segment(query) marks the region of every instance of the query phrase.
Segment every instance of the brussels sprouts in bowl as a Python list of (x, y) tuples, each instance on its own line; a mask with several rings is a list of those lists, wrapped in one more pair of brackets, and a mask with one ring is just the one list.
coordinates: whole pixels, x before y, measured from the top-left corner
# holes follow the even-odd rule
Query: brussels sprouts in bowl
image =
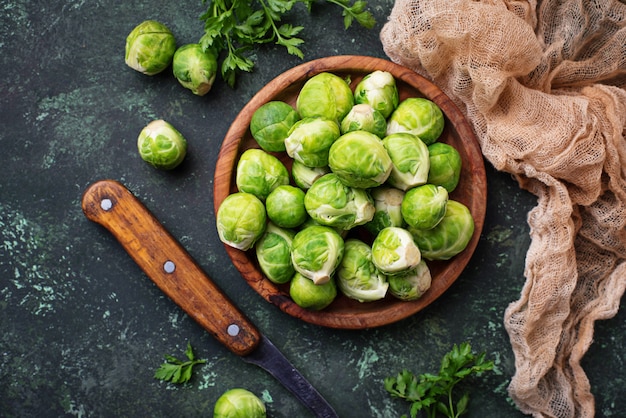
[[(261, 148), (251, 133), (251, 120), (257, 109), (272, 101), (284, 102), (297, 110), (299, 93), (308, 81), (318, 74), (330, 73), (345, 81), (352, 91), (369, 75), (379, 71), (393, 75), (395, 86), (385, 83), (385, 89), (397, 89), (398, 104), (409, 98), (422, 98), (431, 101), (440, 109), (443, 116), (443, 130), (435, 141), (449, 145), (457, 151), (461, 162), (457, 183), (449, 195), (450, 201), (462, 203), (471, 216), (474, 228), (450, 229), (462, 233), (466, 231), (467, 242), (464, 249), (448, 259), (431, 259), (426, 256), (420, 264), (420, 274), (410, 271), (389, 281), (389, 288), (394, 287), (394, 294), (389, 290), (384, 297), (369, 301), (361, 301), (363, 295), (350, 297), (344, 294), (346, 282), (337, 286), (337, 296), (328, 304), (314, 304), (308, 309), (303, 301), (290, 295), (290, 283), (278, 283), (267, 278), (259, 264), (255, 248), (244, 250), (225, 245), (227, 253), (248, 284), (266, 300), (288, 314), (312, 324), (341, 329), (359, 329), (383, 326), (408, 317), (423, 309), (443, 294), (461, 274), (468, 263), (477, 245), (484, 221), (486, 206), (486, 180), (482, 153), (470, 126), (454, 103), (436, 86), (412, 71), (384, 59), (359, 56), (335, 56), (311, 61), (291, 69), (275, 78), (255, 95), (241, 111), (226, 134), (218, 157), (214, 181), (214, 202), (216, 214), (226, 197), (239, 191), (236, 182), (238, 160), (247, 150)], [(300, 162), (296, 162), (297, 174), (291, 174), (295, 160), (285, 151), (269, 152), (281, 161), (289, 172), (291, 186), (299, 186), (307, 194), (311, 183), (329, 171), (329, 167), (321, 165), (313, 170), (301, 170)], [(347, 243), (357, 239), (370, 247), (374, 240), (372, 220), (347, 229), (330, 225), (320, 228), (327, 230), (333, 228)], [(297, 230), (319, 222), (310, 216)], [(384, 96), (390, 98), (393, 107), (398, 107), (393, 90)], [(371, 90), (379, 89), (378, 84), (361, 83)], [(363, 92), (354, 96), (354, 104), (360, 103)], [(328, 284), (338, 280), (339, 273), (335, 272)], [(352, 283), (352, 287), (362, 292), (362, 284)], [(377, 206), (371, 214), (371, 218), (380, 210)], [(392, 210), (399, 211), (400, 207), (397, 202)], [(306, 114), (304, 118), (321, 117)], [(400, 197), (405, 191), (395, 190)], [(336, 78), (330, 77), (332, 81), (339, 85)], [(370, 200), (375, 203), (380, 199), (376, 197)], [(426, 142), (434, 141), (429, 137)]]

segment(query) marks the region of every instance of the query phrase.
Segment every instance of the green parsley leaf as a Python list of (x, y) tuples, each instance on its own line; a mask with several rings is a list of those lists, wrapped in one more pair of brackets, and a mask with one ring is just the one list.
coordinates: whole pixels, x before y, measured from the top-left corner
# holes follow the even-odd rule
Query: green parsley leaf
[(433, 418), (439, 413), (450, 418), (456, 418), (467, 412), (469, 401), (469, 393), (464, 393), (456, 402), (453, 393), (454, 387), (464, 379), (474, 375), (478, 376), (487, 371), (492, 370), (494, 366), (493, 361), (485, 361), (485, 353), (474, 354), (469, 343), (465, 342), (458, 346), (454, 345), (451, 351), (445, 354), (442, 360), (438, 375), (427, 373), (416, 376), (411, 372), (404, 370), (394, 377), (388, 377), (384, 379), (384, 388), (392, 397), (401, 398), (411, 403), (410, 412), (410, 418), (416, 418), (420, 411), (424, 411), (428, 417)]
[(158, 369), (155, 371), (154, 378), (161, 380), (179, 384), (187, 382), (191, 379), (194, 366), (198, 364), (205, 364), (205, 360), (196, 359), (190, 343), (188, 341), (185, 353), (188, 360), (186, 362), (168, 354), (164, 355), (166, 362), (160, 365)]
[[(203, 0), (203, 4), (207, 4), (207, 10), (199, 17), (204, 23), (204, 32), (199, 42), (205, 50), (211, 49), (222, 60), (221, 75), (230, 87), (234, 87), (238, 72), (251, 72), (255, 66), (250, 52), (255, 46), (266, 43), (272, 43), (285, 47), (289, 54), (304, 58), (304, 54), (300, 47), (305, 41), (297, 35), (303, 30), (303, 26), (279, 23), (290, 12), (297, 3), (302, 3), (309, 13), (315, 0)], [(327, 3), (335, 4), (341, 8), (345, 29), (349, 28), (354, 21), (366, 28), (371, 29), (376, 23), (374, 17), (367, 9), (367, 2), (363, 0), (355, 0), (352, 5), (350, 0), (323, 0)]]

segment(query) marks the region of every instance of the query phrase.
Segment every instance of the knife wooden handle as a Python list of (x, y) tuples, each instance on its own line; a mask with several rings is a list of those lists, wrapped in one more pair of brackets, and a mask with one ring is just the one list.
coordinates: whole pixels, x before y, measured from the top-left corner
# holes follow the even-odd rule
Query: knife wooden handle
[(256, 349), (261, 337), (259, 331), (211, 280), (180, 244), (139, 200), (122, 184), (113, 180), (103, 180), (93, 184), (84, 191), (82, 202), (82, 209), (87, 218), (103, 226), (112, 233), (134, 260), (157, 286), (189, 315), (223, 344), (236, 354), (245, 355)]

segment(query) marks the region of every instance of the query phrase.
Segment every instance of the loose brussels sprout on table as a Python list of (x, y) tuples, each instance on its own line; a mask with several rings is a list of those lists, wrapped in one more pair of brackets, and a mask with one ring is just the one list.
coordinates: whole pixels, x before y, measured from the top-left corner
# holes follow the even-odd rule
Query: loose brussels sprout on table
[(214, 407), (213, 418), (266, 418), (266, 408), (263, 402), (254, 393), (242, 388), (235, 388), (227, 391), (218, 398)]
[(166, 69), (171, 63), (176, 50), (176, 42), (174, 36), (167, 26), (159, 22), (152, 20), (146, 20), (134, 28), (127, 37), (125, 47), (125, 63), (135, 70), (147, 75), (154, 75), (159, 73)]
[(138, 137), (137, 144), (138, 150), (142, 159), (157, 168), (166, 170), (170, 170), (176, 167), (182, 162), (186, 155), (187, 149), (187, 142), (180, 132), (169, 123), (163, 120), (156, 120), (151, 122), (143, 128)]
[(356, 104), (343, 119), (340, 125), (341, 133), (343, 134), (354, 131), (361, 130), (370, 132), (379, 137), (383, 137), (386, 133), (387, 125), (386, 119), (383, 115), (368, 104)]
[(332, 275), (340, 263), (344, 253), (344, 240), (334, 229), (324, 226), (317, 226), (309, 226), (299, 231), (295, 236), (292, 242), (292, 262), (295, 270), (317, 285), (325, 283), (331, 280)]
[(408, 270), (414, 268), (421, 260), (421, 255), (420, 250), (414, 241), (412, 236), (407, 229), (396, 227), (389, 227), (382, 230), (375, 238), (372, 244), (372, 259), (377, 268), (384, 273), (392, 274)]
[(331, 170), (345, 185), (360, 188), (372, 188), (383, 184), (389, 176), (392, 170), (392, 162), (379, 137), (367, 131), (353, 131), (345, 134), (338, 138), (331, 146), (329, 152), (328, 164)]
[(304, 203), (307, 212), (311, 218), (320, 224), (344, 230), (348, 230), (371, 221), (375, 211), (373, 200), (366, 190), (347, 186), (342, 182), (336, 174), (331, 172), (318, 179), (305, 194)]
[(355, 88), (354, 95), (355, 103), (360, 104), (368, 104), (373, 108), (382, 114), (384, 118), (388, 118), (399, 104), (399, 95), (395, 80), (392, 74), (386, 71), (377, 70), (368, 74), (359, 82)]
[(436, 142), (428, 146), (430, 166), (428, 174), (428, 183), (442, 186), (450, 193), (455, 189), (459, 182), (462, 165), (462, 160), (458, 151), (453, 147), (448, 144), (440, 142)]
[(388, 181), (392, 186), (405, 191), (410, 188), (427, 183), (430, 164), (428, 146), (415, 135), (407, 133), (394, 133), (383, 138), (383, 145), (390, 157), (393, 164), (391, 172)]
[(334, 279), (332, 278), (325, 282), (317, 284), (297, 271), (290, 283), (289, 293), (294, 302), (299, 306), (306, 309), (315, 310), (321, 310), (325, 308), (333, 302), (337, 295), (337, 287)]
[(384, 274), (378, 270), (372, 260), (372, 251), (371, 247), (362, 241), (355, 239), (349, 239), (345, 241), (344, 250), (344, 255), (336, 273), (336, 278), (338, 286), (342, 293), (348, 297), (363, 302), (368, 302), (383, 299), (387, 292), (389, 285)]
[(295, 273), (291, 259), (291, 245), (296, 232), (289, 229), (279, 227), (269, 222), (263, 235), (254, 245), (257, 258), (260, 268), (269, 280), (275, 283), (280, 284), (289, 282)]
[(250, 131), (252, 136), (263, 150), (270, 152), (278, 152), (285, 151), (285, 141), (291, 128), (300, 118), (297, 112), (287, 103), (280, 101), (270, 101), (259, 107), (253, 114), (250, 123)]
[(284, 164), (276, 157), (259, 149), (248, 149), (242, 153), (237, 165), (236, 178), (236, 184), (239, 191), (247, 192), (253, 194), (264, 202), (270, 192), (279, 186), (289, 184), (289, 174)]
[(445, 188), (430, 184), (427, 184), (408, 190), (405, 194), (401, 207), (403, 218), (409, 226), (418, 229), (430, 229), (436, 226), (443, 218), (445, 214), (448, 200), (448, 194)]
[(305, 192), (299, 188), (289, 185), (282, 185), (277, 187), (267, 196), (266, 205), (267, 215), (272, 222), (281, 227), (286, 228), (295, 228), (302, 224), (308, 217), (304, 204)]
[(262, 236), (266, 228), (266, 212), (264, 204), (257, 197), (252, 194), (243, 192), (237, 192), (226, 197), (219, 208), (216, 217), (217, 230), (221, 241), (235, 248), (242, 250), (247, 250), (252, 247), (257, 240)]
[(415, 242), (420, 249), (424, 258), (428, 260), (447, 260), (464, 250), (469, 242), (474, 232), (475, 223), (472, 216), (468, 208), (460, 202), (452, 200), (448, 200), (446, 207), (446, 211), (445, 215), (439, 224), (433, 228), (427, 230), (410, 227), (409, 228)]
[(322, 117), (333, 121), (339, 124), (354, 105), (354, 97), (349, 85), (345, 80), (334, 74), (326, 72), (323, 72), (312, 77), (306, 81), (299, 93), (296, 103), (296, 108), (299, 114), (303, 118), (316, 117)]
[(332, 145), (341, 134), (338, 124), (332, 120), (325, 118), (315, 117), (313, 118), (305, 118), (295, 123), (290, 130), (287, 137), (284, 142), (287, 154), (295, 160), (300, 162), (309, 167), (323, 167), (328, 165), (328, 156), (329, 150)]
[(443, 131), (445, 123), (443, 113), (439, 107), (433, 102), (424, 98), (407, 98), (401, 102), (391, 115), (388, 121), (387, 128), (387, 135), (399, 132), (406, 132), (417, 135), (427, 146), (437, 141)]
[(217, 73), (217, 57), (209, 50), (204, 50), (200, 44), (186, 44), (177, 49), (173, 57), (173, 72), (174, 76), (182, 86), (188, 89), (194, 94), (199, 96), (203, 96), (209, 92), (215, 80)]

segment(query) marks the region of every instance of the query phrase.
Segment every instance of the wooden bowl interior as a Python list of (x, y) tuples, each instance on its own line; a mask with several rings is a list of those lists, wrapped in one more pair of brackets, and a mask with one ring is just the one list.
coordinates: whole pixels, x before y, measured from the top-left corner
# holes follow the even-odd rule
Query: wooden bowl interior
[[(331, 305), (322, 311), (313, 311), (301, 308), (293, 302), (289, 296), (288, 285), (276, 285), (264, 277), (259, 267), (253, 250), (244, 252), (225, 245), (229, 257), (246, 281), (264, 298), (288, 314), (313, 324), (334, 328), (349, 329), (359, 329), (376, 327), (399, 321), (422, 310), (444, 293), (460, 275), (472, 256), (480, 236), (484, 222), (486, 203), (486, 182), (483, 158), (480, 148), (471, 128), (457, 107), (439, 88), (412, 71), (388, 61), (376, 58), (357, 56), (335, 56), (308, 62), (283, 73), (258, 92), (242, 110), (231, 126), (224, 139), (216, 167), (214, 187), (214, 202), (216, 214), (222, 201), (231, 193), (237, 191), (235, 180), (236, 165), (240, 154), (248, 148), (260, 148), (248, 130), (252, 114), (263, 104), (272, 100), (281, 100), (295, 107), (296, 100), (301, 87), (310, 77), (321, 72), (331, 72), (339, 76), (350, 78), (352, 89), (367, 74), (375, 70), (389, 71), (395, 77), (401, 100), (410, 97), (425, 97), (435, 102), (442, 110), (446, 119), (445, 129), (439, 141), (453, 145), (460, 153), (463, 163), (460, 181), (456, 189), (450, 194), (450, 198), (461, 202), (469, 208), (475, 223), (475, 232), (466, 249), (448, 261), (427, 261), (433, 278), (431, 288), (417, 301), (401, 301), (389, 295), (381, 301), (362, 303), (339, 295)], [(362, 227), (350, 232), (351, 236), (356, 236), (370, 243), (371, 237)], [(290, 169), (291, 160), (286, 153), (273, 153)]]

